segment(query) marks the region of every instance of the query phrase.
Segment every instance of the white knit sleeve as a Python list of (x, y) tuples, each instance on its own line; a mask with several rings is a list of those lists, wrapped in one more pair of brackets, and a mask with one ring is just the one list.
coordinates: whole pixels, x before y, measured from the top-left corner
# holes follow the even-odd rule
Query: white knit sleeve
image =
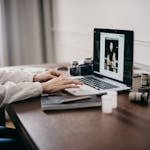
[(0, 85), (0, 107), (3, 102), (6, 94), (6, 88), (4, 86)]
[(27, 99), (33, 97), (39, 96), (42, 92), (43, 89), (42, 88), (41, 83), (37, 82), (27, 82), (17, 83), (17, 84), (12, 82), (8, 82), (5, 84), (0, 86), (0, 91), (1, 89), (0, 96), (0, 107), (13, 102), (22, 100)]
[(0, 84), (4, 84), (8, 81), (11, 81), (16, 83), (23, 82), (32, 82), (33, 80), (33, 78), (34, 74), (27, 72), (19, 70), (15, 70), (17, 71), (0, 71)]

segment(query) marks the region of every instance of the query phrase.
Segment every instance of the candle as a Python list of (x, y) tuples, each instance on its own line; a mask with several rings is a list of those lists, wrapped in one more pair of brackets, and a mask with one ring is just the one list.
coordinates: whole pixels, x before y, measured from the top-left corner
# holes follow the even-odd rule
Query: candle
[(108, 95), (103, 95), (102, 98), (102, 112), (108, 114), (112, 113), (112, 100), (110, 96)]

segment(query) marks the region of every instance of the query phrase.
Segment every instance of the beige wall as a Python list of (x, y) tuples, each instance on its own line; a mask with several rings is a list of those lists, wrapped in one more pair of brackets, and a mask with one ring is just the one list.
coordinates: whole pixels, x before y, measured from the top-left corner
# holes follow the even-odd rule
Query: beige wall
[(55, 41), (56, 61), (59, 62), (64, 61), (81, 60), (86, 57), (91, 57), (93, 48), (93, 28), (96, 27), (110, 28), (125, 29), (130, 29), (135, 31), (135, 52), (134, 58), (135, 62), (146, 64), (150, 64), (150, 16), (149, 18), (150, 10), (150, 0), (53, 0), (54, 27), (53, 30), (55, 37)]

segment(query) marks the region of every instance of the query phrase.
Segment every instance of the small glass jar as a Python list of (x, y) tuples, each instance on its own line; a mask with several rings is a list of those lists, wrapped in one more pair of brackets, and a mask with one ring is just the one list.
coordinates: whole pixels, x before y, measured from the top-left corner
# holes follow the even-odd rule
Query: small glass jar
[(110, 96), (108, 95), (103, 95), (102, 98), (102, 112), (107, 114), (111, 114), (113, 110), (112, 105), (112, 100)]

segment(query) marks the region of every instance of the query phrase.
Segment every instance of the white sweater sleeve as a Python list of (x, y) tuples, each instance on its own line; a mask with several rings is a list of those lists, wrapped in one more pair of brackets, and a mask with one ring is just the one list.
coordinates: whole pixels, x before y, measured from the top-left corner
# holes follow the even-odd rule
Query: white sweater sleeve
[(27, 99), (33, 97), (39, 96), (42, 92), (42, 88), (41, 83), (37, 82), (25, 82), (19, 83), (7, 82), (6, 84), (2, 85), (0, 85), (0, 107), (1, 107), (7, 104), (17, 101)]
[(27, 72), (19, 70), (15, 70), (17, 71), (0, 71), (0, 84), (4, 84), (9, 81), (16, 82), (14, 83), (25, 82), (32, 82), (33, 80), (33, 78), (34, 74)]

